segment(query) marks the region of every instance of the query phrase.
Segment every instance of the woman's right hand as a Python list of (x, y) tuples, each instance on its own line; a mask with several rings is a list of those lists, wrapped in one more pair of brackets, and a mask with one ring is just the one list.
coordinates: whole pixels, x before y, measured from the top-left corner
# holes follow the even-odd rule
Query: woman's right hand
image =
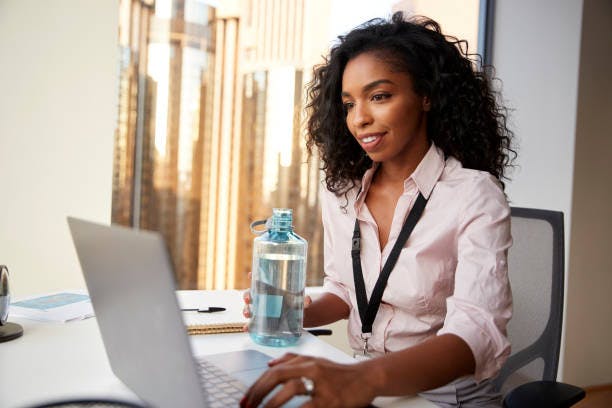
[[(251, 296), (250, 293), (250, 289), (248, 289), (243, 292), (243, 299), (244, 303), (243, 312), (243, 316), (248, 319), (252, 318), (251, 313), (250, 306), (252, 302)], [(243, 326), (243, 331), (248, 331), (249, 323), (246, 323), (244, 327)]]
[[(244, 303), (243, 312), (243, 316), (249, 320), (252, 316), (250, 305), (252, 304), (252, 300), (251, 296), (250, 289), (248, 289), (243, 292), (243, 299)], [(310, 296), (306, 295), (304, 298), (304, 311), (306, 312), (307, 307), (313, 302)], [(243, 331), (248, 332), (249, 328), (249, 323), (246, 323), (243, 327)], [(251, 271), (248, 274), (248, 280), (251, 281), (252, 275)]]
[[(248, 319), (252, 318), (250, 307), (252, 301), (250, 293), (250, 289), (248, 289), (243, 292), (243, 299), (244, 303), (243, 312), (243, 316)], [(243, 327), (243, 332), (248, 332), (249, 330), (249, 326), (250, 322), (247, 322)], [(252, 280), (252, 272), (248, 272), (248, 281), (251, 282)]]
[[(310, 395), (311, 399), (301, 407), (360, 407), (367, 406), (377, 394), (377, 383), (383, 381), (380, 375), (371, 376), (375, 372), (366, 366), (374, 367), (375, 359), (355, 364), (339, 364), (326, 359), (289, 353), (279, 358), (269, 362), (270, 369), (263, 373), (249, 389), (240, 403), (240, 407), (258, 407), (263, 400), (268, 395), (279, 385), (279, 390), (266, 402), (265, 407), (281, 407), (295, 395)], [(309, 381), (314, 389), (306, 390), (306, 381)]]

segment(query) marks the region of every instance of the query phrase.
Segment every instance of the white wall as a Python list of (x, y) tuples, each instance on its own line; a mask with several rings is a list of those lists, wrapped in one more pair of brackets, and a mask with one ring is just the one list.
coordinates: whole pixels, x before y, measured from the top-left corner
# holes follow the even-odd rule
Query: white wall
[(612, 383), (612, 299), (612, 238), (612, 159), (612, 70), (612, 3), (608, 0), (584, 0), (580, 64), (572, 210), (572, 234), (570, 242), (570, 253), (566, 324), (566, 352), (564, 379), (571, 383), (590, 385)]
[(498, 0), (496, 4), (494, 29), (493, 60), (497, 76), (503, 81), (502, 90), (504, 98), (511, 109), (511, 124), (519, 141), (518, 166), (511, 176), (513, 180), (507, 184), (507, 191), (512, 205), (558, 210), (566, 213), (566, 224), (568, 228), (571, 205), (577, 95), (582, 1), (570, 0)]
[(506, 187), (512, 205), (563, 211), (565, 215), (566, 257), (566, 321), (559, 376), (562, 380), (582, 386), (612, 383), (612, 323), (611, 319), (612, 266), (608, 258), (612, 249), (609, 238), (612, 227), (609, 214), (612, 182), (610, 118), (612, 89), (609, 75), (611, 40), (612, 14), (609, 0), (584, 0), (585, 14), (583, 22), (583, 0), (498, 0), (495, 14), (493, 63), (503, 81), (503, 95), (512, 109), (511, 124), (519, 139), (518, 167)]
[(13, 295), (28, 294), (84, 286), (65, 220), (67, 215), (73, 215), (109, 223), (111, 210), (113, 136), (116, 122), (117, 90), (117, 33), (118, 5), (116, 1), (32, 0), (0, 0), (0, 262), (10, 267)]
[[(571, 216), (573, 169), (578, 80), (582, 1), (570, 0), (498, 0), (496, 4), (494, 25), (493, 64), (496, 69), (496, 76), (502, 79), (501, 88), (506, 105), (510, 108), (510, 124), (516, 135), (518, 155), (517, 166), (511, 174), (512, 180), (506, 184), (506, 190), (512, 206), (548, 209), (562, 211), (565, 215), (565, 242), (569, 243)], [(564, 360), (562, 344), (561, 374)], [(568, 257), (568, 245), (566, 245), (566, 264)]]

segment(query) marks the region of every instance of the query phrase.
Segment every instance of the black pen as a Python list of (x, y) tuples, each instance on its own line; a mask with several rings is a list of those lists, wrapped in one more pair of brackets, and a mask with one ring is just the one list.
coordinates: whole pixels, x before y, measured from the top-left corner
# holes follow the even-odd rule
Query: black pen
[(194, 311), (200, 313), (208, 313), (221, 312), (226, 310), (226, 308), (222, 307), (211, 307), (213, 306), (204, 309), (196, 308), (191, 308), (181, 309), (181, 311)]

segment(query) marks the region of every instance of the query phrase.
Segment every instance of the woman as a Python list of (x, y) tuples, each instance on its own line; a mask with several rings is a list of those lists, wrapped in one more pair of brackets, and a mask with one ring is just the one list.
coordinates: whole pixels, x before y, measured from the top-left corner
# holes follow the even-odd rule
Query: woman
[(511, 147), (512, 132), (506, 128), (505, 109), (498, 105), (487, 75), (477, 71), (461, 47), (464, 43), (443, 36), (437, 23), (428, 19), (405, 21), (399, 12), (389, 20), (375, 19), (348, 33), (333, 47), (325, 64), (316, 68), (313, 81), (309, 85), (308, 148), (317, 147), (322, 160), (326, 186), (322, 199), (323, 224), (325, 229), (325, 294), (307, 306), (304, 318), (305, 327), (321, 326), (348, 317), (348, 338), (360, 362), (347, 366), (320, 359), (289, 354), (271, 363), (272, 367), (249, 389), (242, 402), (243, 407), (256, 407), (277, 384), (284, 384), (265, 406), (276, 407), (298, 394), (309, 394), (312, 398), (308, 406), (365, 406), (379, 395), (404, 395), (418, 393), (441, 406), (479, 407), (500, 406), (499, 396), (494, 393), (490, 382), (511, 352), (505, 329), (511, 315), (511, 295), (507, 275), (507, 250), (511, 245), (509, 209), (501, 181), (513, 154)]

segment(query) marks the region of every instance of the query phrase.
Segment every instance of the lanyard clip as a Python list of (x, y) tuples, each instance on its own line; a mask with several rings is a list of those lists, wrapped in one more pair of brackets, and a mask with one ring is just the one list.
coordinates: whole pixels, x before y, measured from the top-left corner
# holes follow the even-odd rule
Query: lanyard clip
[(353, 353), (353, 357), (357, 360), (361, 360), (361, 361), (370, 359), (372, 357), (369, 352), (368, 343), (369, 338), (370, 340), (371, 334), (372, 333), (361, 333), (361, 338), (364, 342), (362, 351), (360, 352), (354, 351)]
[(360, 232), (359, 223), (358, 219), (356, 219), (352, 238), (352, 242), (351, 251), (353, 255), (353, 256), (358, 255), (359, 255), (360, 249)]
[(360, 250), (360, 238), (356, 237), (355, 236), (352, 240), (352, 251), (355, 252), (355, 251), (359, 252)]
[(369, 355), (368, 342), (369, 338), (371, 338), (371, 333), (361, 333), (361, 338), (363, 341), (363, 356), (367, 356)]

